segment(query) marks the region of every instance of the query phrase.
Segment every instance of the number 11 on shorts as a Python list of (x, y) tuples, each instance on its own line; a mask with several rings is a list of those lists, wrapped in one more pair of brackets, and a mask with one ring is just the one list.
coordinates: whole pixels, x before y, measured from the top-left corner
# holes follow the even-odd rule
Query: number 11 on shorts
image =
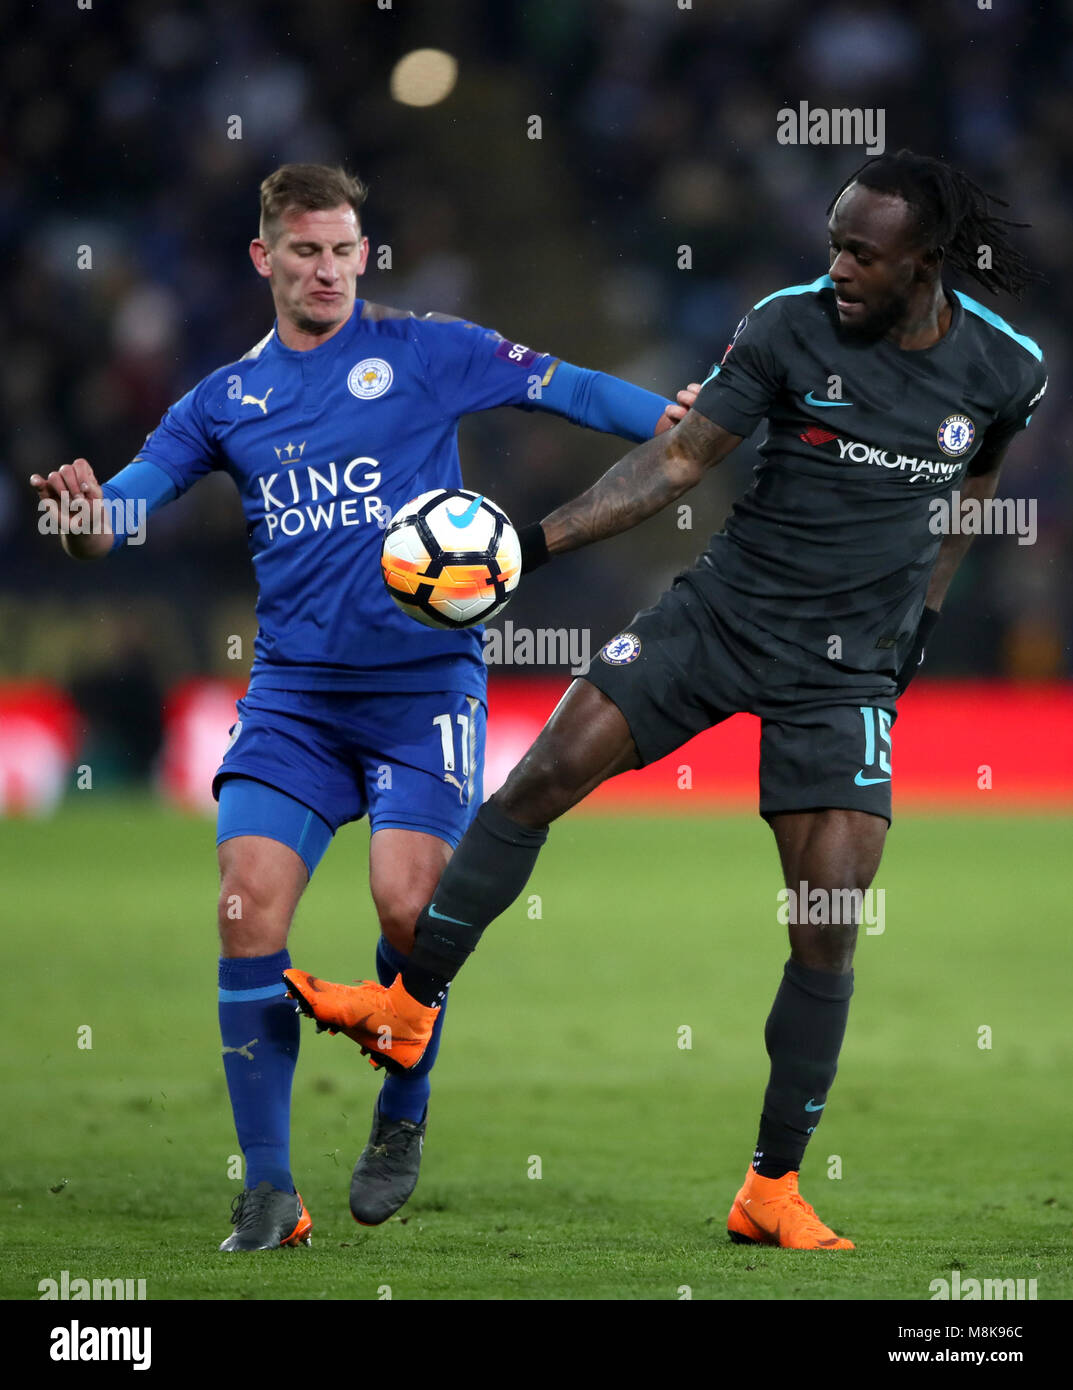
[[(432, 721), (434, 725), (438, 726), (440, 731), (445, 773), (453, 773), (456, 769), (456, 764), (451, 715), (447, 712), (434, 717)], [(455, 717), (460, 729), (461, 774), (463, 779), (469, 778), (470, 715), (458, 713)]]

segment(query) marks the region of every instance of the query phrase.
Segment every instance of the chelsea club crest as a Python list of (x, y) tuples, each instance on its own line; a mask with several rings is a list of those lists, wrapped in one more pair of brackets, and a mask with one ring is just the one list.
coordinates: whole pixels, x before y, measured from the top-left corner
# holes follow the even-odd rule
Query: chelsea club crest
[(606, 663), (617, 666), (631, 663), (639, 654), (641, 647), (641, 642), (633, 633), (625, 632), (612, 639), (601, 649), (600, 656)]
[(972, 445), (975, 435), (975, 425), (969, 417), (963, 414), (951, 414), (944, 419), (938, 428), (936, 437), (940, 449), (948, 456), (957, 457), (963, 455)]

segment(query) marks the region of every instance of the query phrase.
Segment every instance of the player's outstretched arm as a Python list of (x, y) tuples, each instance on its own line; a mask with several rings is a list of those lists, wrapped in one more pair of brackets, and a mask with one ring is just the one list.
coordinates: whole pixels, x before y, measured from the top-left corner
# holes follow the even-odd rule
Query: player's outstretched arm
[(616, 463), (584, 493), (551, 513), (541, 524), (549, 555), (567, 552), (626, 531), (662, 509), (696, 485), (707, 471), (725, 459), (741, 441), (742, 436), (733, 434), (691, 409), (677, 426), (641, 443)]
[(39, 498), (39, 513), (48, 519), (48, 531), (60, 533), (64, 550), (72, 557), (81, 560), (99, 558), (109, 553), (114, 539), (107, 508), (101, 505), (103, 496), (102, 490), (87, 459), (79, 458), (46, 476), (35, 474), (29, 479)]

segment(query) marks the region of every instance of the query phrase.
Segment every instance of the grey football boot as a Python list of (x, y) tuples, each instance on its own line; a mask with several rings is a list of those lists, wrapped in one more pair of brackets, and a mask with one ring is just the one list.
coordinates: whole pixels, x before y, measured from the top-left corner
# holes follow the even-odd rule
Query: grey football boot
[(266, 1180), (253, 1189), (245, 1189), (233, 1199), (231, 1220), (235, 1230), (218, 1248), (224, 1252), (246, 1252), (311, 1243), (312, 1221), (298, 1192), (288, 1193), (274, 1187)]
[(350, 1189), (350, 1208), (354, 1219), (362, 1225), (373, 1226), (382, 1224), (405, 1204), (417, 1186), (428, 1113), (420, 1124), (407, 1120), (392, 1120), (381, 1115), (377, 1104), (369, 1139), (354, 1168)]

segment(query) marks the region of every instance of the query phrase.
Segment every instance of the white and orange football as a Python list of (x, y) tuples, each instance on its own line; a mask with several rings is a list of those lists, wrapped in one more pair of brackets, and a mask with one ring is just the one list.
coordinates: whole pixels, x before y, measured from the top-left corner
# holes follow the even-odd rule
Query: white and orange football
[(396, 513), (385, 533), (381, 558), (382, 574), (389, 593), (401, 610), (425, 625), (446, 628), (464, 628), (486, 621), (504, 608), (521, 575), (521, 552), (517, 534), (505, 512), (482, 495), (461, 489), (439, 489), (422, 494)]

